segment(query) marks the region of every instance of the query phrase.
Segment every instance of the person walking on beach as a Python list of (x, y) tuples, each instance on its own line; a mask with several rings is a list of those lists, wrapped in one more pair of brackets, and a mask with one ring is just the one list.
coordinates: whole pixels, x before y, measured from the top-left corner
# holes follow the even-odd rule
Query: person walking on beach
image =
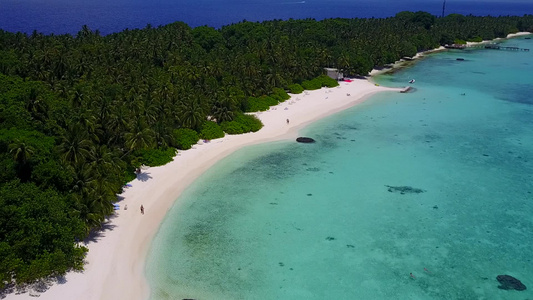
[(286, 123), (289, 124), (289, 119), (288, 120), (287, 118)]
[(141, 214), (144, 215), (144, 208), (142, 204), (140, 207)]

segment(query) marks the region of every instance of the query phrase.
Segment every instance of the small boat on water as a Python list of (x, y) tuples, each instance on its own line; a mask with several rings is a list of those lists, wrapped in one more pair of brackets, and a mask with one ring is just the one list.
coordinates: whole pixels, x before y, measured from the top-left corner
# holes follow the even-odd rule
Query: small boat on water
[(455, 60), (459, 61), (463, 61), (466, 59), (462, 58), (458, 58)]
[(415, 79), (412, 79), (408, 82), (411, 84), (415, 82)]

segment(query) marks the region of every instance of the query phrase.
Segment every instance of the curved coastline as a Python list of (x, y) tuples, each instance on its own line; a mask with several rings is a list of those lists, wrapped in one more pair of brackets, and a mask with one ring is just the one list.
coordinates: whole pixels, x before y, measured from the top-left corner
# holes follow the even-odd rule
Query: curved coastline
[[(121, 195), (121, 209), (105, 224), (104, 229), (84, 244), (89, 248), (84, 272), (70, 272), (56, 284), (52, 285), (46, 292), (38, 294), (40, 299), (114, 299), (148, 299), (150, 294), (149, 286), (144, 274), (146, 258), (152, 241), (168, 210), (174, 205), (179, 205), (178, 197), (188, 186), (215, 163), (237, 150), (246, 146), (279, 140), (296, 138), (300, 129), (315, 121), (363, 102), (376, 93), (384, 91), (398, 92), (402, 89), (378, 86), (367, 80), (355, 80), (351, 82), (340, 82), (340, 87), (305, 92), (297, 95), (265, 112), (256, 113), (257, 117), (263, 122), (264, 126), (259, 132), (239, 135), (227, 135), (223, 138), (195, 145), (192, 149), (178, 152), (173, 161), (163, 166), (144, 169), (141, 173)], [(6, 299), (32, 299), (36, 292), (31, 290), (29, 293), (7, 295)], [(144, 206), (144, 216), (140, 212), (140, 205)], [(128, 209), (124, 210), (126, 204)]]
[[(443, 51), (447, 51), (446, 47), (440, 46), (441, 47), (420, 52), (408, 60), (403, 59), (395, 62), (389, 68), (375, 69), (372, 70), (369, 75), (374, 76), (390, 73), (413, 64), (416, 60), (424, 58), (428, 55), (436, 53)], [(485, 40), (481, 42), (467, 42), (467, 46), (472, 46), (482, 44), (492, 43), (498, 41), (511, 39), (528, 35), (532, 35), (533, 33), (529, 32), (518, 32), (516, 33), (508, 34), (506, 38), (497, 38), (493, 40)]]
[[(178, 197), (189, 185), (215, 163), (237, 150), (250, 145), (279, 140), (296, 138), (300, 129), (315, 121), (363, 102), (374, 94), (383, 91), (400, 91), (400, 89), (375, 86), (372, 82), (365, 80), (356, 80), (350, 83), (343, 83), (337, 88), (310, 91), (306, 94), (292, 95), (291, 99), (257, 115), (265, 125), (259, 132), (224, 137), (207, 143), (195, 145), (192, 150), (180, 151), (172, 162), (164, 166), (146, 169), (122, 195), (121, 208), (127, 205), (129, 210), (119, 210), (106, 224), (103, 231), (85, 244), (90, 249), (85, 270), (81, 273), (68, 273), (62, 281), (40, 295), (40, 299), (149, 299), (150, 291), (144, 272), (146, 259), (152, 241), (170, 206), (179, 205)], [(32, 293), (14, 294), (7, 295), (6, 299), (33, 299)], [(510, 38), (531, 33), (518, 33), (507, 36)], [(139, 209), (141, 203), (145, 209), (145, 214), (141, 215)], [(425, 53), (414, 58), (423, 57)], [(286, 119), (291, 120), (288, 125)]]
[[(134, 210), (128, 215), (134, 215), (127, 227), (136, 226), (138, 230), (128, 230), (130, 235), (123, 243), (117, 243), (113, 252), (119, 255), (128, 249), (128, 243), (134, 243), (136, 247), (132, 251), (131, 258), (124, 258), (124, 262), (117, 266), (117, 272), (109, 272), (104, 283), (104, 287), (98, 299), (115, 299), (119, 297), (125, 297), (129, 299), (148, 299), (150, 294), (149, 286), (144, 274), (146, 259), (152, 241), (169, 209), (174, 205), (179, 205), (178, 198), (185, 189), (215, 163), (232, 153), (246, 146), (279, 140), (292, 139), (297, 137), (298, 130), (317, 120), (358, 104), (364, 101), (374, 94), (381, 91), (400, 91), (396, 89), (376, 86), (365, 80), (357, 80), (350, 83), (341, 83), (340, 88), (322, 89), (308, 92), (308, 94), (293, 95), (290, 99), (276, 106), (265, 112), (258, 113), (257, 116), (265, 126), (257, 133), (229, 136), (194, 146), (193, 149), (179, 152), (174, 161), (163, 167), (151, 168), (144, 172), (154, 177), (145, 182), (136, 181), (132, 183), (133, 187), (124, 194), (126, 202), (133, 203)], [(113, 278), (124, 278), (130, 270), (134, 271), (128, 281), (142, 283), (128, 289), (127, 294), (118, 291), (112, 295), (108, 292), (117, 288), (112, 282)], [(141, 221), (141, 216), (136, 209), (148, 194), (154, 201), (144, 204), (147, 213), (143, 217), (150, 217), (149, 222)], [(143, 234), (135, 238), (136, 234)], [(285, 123), (288, 118), (289, 124)], [(126, 291), (126, 287), (122, 291)]]
[[(300, 129), (315, 121), (358, 104), (366, 100), (375, 93), (382, 91), (391, 91), (398, 92), (398, 89), (377, 86), (365, 80), (358, 80), (350, 83), (341, 83), (340, 88), (322, 89), (308, 92), (308, 94), (292, 95), (290, 99), (272, 108), (268, 111), (256, 114), (265, 126), (256, 133), (251, 133), (240, 135), (227, 135), (223, 138), (194, 146), (193, 149), (179, 152), (174, 161), (163, 167), (151, 168), (144, 172), (150, 173), (153, 169), (154, 179), (160, 179), (159, 183), (154, 182), (151, 188), (144, 188), (143, 194), (151, 194), (155, 201), (144, 206), (148, 212), (144, 217), (152, 218), (149, 223), (133, 220), (139, 227), (143, 226), (142, 231), (142, 242), (136, 243), (138, 247), (127, 264), (121, 266), (121, 272), (116, 274), (108, 273), (108, 279), (104, 281), (104, 287), (99, 299), (114, 299), (125, 296), (129, 299), (148, 299), (150, 294), (149, 286), (144, 274), (146, 259), (152, 241), (169, 209), (174, 205), (179, 205), (178, 198), (185, 189), (215, 163), (243, 147), (279, 140), (295, 139)], [(109, 281), (116, 276), (124, 277), (128, 270), (135, 270), (131, 277), (131, 282), (143, 282), (136, 287), (131, 287), (127, 294), (119, 292), (113, 297), (107, 292), (117, 287)], [(142, 200), (142, 197), (125, 193), (126, 201), (137, 202), (136, 208)], [(141, 189), (149, 182), (141, 183), (136, 180), (133, 184)], [(117, 247), (127, 249), (126, 243), (118, 243)], [(139, 211), (134, 210), (135, 219), (140, 219)], [(171, 174), (177, 171), (181, 173), (172, 179)], [(132, 242), (136, 238), (131, 235), (127, 242)], [(120, 249), (114, 249), (114, 253), (122, 253)], [(158, 191), (159, 187), (166, 187), (166, 190)], [(130, 192), (135, 192), (132, 187)], [(131, 234), (136, 230), (130, 230)], [(285, 123), (288, 118), (289, 124)]]

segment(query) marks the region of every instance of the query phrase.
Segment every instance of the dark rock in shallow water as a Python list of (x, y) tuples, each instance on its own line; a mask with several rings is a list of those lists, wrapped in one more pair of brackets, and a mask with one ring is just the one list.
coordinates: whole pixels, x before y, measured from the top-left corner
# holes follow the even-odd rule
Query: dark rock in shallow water
[(315, 141), (314, 139), (307, 137), (298, 137), (296, 140), (297, 142), (302, 143), (314, 143)]
[(426, 191), (421, 189), (408, 186), (394, 186), (384, 185), (389, 188), (388, 189), (389, 192), (394, 192), (402, 194), (416, 194), (423, 193)]
[(499, 289), (510, 290), (514, 289), (519, 291), (526, 290), (526, 286), (525, 285), (521, 283), (521, 281), (509, 275), (498, 275), (496, 278), (500, 284), (500, 286), (498, 286)]
[(463, 61), (466, 59), (462, 58), (458, 58), (455, 60), (459, 61)]

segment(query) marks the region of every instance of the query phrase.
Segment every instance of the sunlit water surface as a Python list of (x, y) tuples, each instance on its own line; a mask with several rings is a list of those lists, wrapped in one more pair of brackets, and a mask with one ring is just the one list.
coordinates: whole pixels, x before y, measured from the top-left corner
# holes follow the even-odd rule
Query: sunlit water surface
[[(407, 94), (383, 93), (358, 106), (313, 124), (301, 133), (316, 139), (317, 144), (299, 144), (291, 141), (260, 145), (243, 149), (217, 164), (191, 186), (168, 214), (153, 243), (148, 260), (146, 273), (151, 285), (153, 299), (511, 299), (533, 299), (533, 183), (533, 52), (479, 51), (437, 53), (393, 75), (379, 78), (381, 85), (404, 86), (414, 77), (416, 92)], [(498, 274), (509, 274), (521, 280), (529, 289), (525, 291), (498, 290), (496, 278)], [(533, 49), (532, 41), (519, 38), (506, 44)]]
[[(443, 0), (306, 0), (98, 0), (0, 0), (0, 29), (15, 32), (19, 31), (29, 33), (35, 30), (39, 32), (61, 34), (65, 33), (76, 34), (84, 24), (104, 34), (116, 32), (126, 29), (144, 28), (149, 22), (153, 27), (179, 21), (185, 22), (192, 27), (207, 25), (218, 28), (222, 26), (243, 21), (260, 21), (276, 19), (298, 19), (313, 18), (320, 20), (327, 18), (367, 18), (372, 17), (381, 18), (390, 17), (401, 11), (424, 11), (441, 16)], [(521, 16), (527, 13), (533, 13), (533, 2), (528, 0), (456, 0), (447, 2), (445, 14), (458, 13), (465, 15), (514, 15)]]

